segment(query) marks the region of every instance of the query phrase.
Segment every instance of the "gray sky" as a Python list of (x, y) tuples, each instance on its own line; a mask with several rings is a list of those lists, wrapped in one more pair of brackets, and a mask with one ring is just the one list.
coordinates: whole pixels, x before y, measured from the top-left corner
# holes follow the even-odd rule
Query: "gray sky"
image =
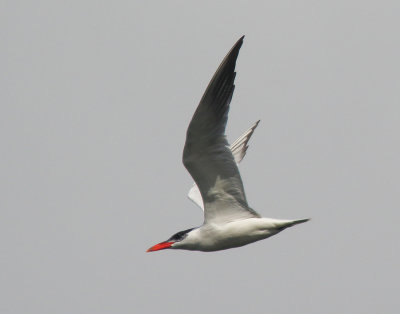
[[(0, 144), (0, 212), (0, 312), (5, 314), (180, 313), (396, 313), (398, 308), (399, 254), (399, 229), (400, 39), (399, 35), (400, 3), (395, 1), (146, 1), (124, 1), (2, 1), (0, 5)], [(258, 119), (262, 120), (252, 139), (248, 153), (240, 167), (250, 205), (264, 216), (278, 218), (312, 218), (311, 222), (290, 229), (274, 237), (242, 248), (212, 253), (191, 252), (170, 250), (149, 254), (145, 250), (176, 232), (202, 223), (202, 212), (185, 198), (192, 181), (181, 163), (181, 155), (188, 123), (207, 84), (223, 57), (243, 33), (245, 40), (238, 59), (236, 87), (227, 130), (229, 139), (233, 140)]]

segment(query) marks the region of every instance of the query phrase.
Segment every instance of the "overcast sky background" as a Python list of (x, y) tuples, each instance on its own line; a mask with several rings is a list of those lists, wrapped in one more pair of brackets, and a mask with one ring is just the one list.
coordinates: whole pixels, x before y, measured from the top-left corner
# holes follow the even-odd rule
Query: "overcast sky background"
[[(393, 1), (89, 1), (2, 1), (0, 5), (0, 144), (0, 312), (5, 314), (178, 313), (397, 313), (399, 303), (400, 169), (399, 165), (400, 103), (400, 2)], [(208, 82), (222, 59), (239, 37), (244, 34), (245, 40), (238, 59), (236, 84), (227, 131), (231, 142), (257, 120), (261, 122), (252, 139), (248, 153), (240, 167), (250, 206), (264, 216), (278, 218), (312, 218), (311, 222), (290, 229), (274, 237), (241, 248), (213, 253), (168, 250), (149, 254), (145, 250), (176, 232), (202, 224), (202, 212), (185, 197), (193, 181), (180, 162), (187, 125)]]

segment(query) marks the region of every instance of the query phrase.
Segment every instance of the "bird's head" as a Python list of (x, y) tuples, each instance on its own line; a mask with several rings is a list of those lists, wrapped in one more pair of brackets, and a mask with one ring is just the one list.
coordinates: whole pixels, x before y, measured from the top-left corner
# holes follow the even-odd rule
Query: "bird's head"
[(177, 233), (172, 236), (167, 240), (159, 243), (151, 247), (147, 250), (147, 252), (151, 252), (170, 248), (174, 248), (175, 245), (182, 243), (183, 240), (187, 237), (189, 232), (193, 230), (195, 228), (189, 228), (191, 229), (184, 230)]

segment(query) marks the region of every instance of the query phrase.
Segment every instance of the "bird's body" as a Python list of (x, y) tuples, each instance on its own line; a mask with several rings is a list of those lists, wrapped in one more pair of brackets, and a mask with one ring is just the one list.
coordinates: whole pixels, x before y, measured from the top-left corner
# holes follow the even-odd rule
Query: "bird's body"
[(308, 219), (294, 220), (284, 220), (268, 218), (263, 218), (255, 211), (248, 206), (240, 174), (237, 165), (243, 158), (247, 149), (247, 144), (257, 125), (259, 120), (229, 147), (225, 134), (225, 129), (228, 117), (229, 105), (234, 91), (235, 67), (237, 57), (243, 41), (243, 36), (233, 47), (224, 59), (211, 80), (194, 114), (187, 131), (186, 141), (183, 154), (183, 163), (193, 178), (195, 183), (189, 192), (189, 198), (204, 210), (204, 223), (199, 227), (178, 232), (167, 240), (152, 247), (147, 251), (155, 251), (168, 248), (203, 251), (215, 251), (238, 247), (270, 237), (291, 226), (308, 221)]
[(176, 249), (180, 249), (202, 251), (208, 252), (228, 249), (242, 246), (261, 240), (265, 239), (278, 233), (286, 228), (295, 224), (307, 221), (299, 221), (283, 220), (267, 218), (259, 218), (250, 218), (237, 220), (225, 223), (208, 223), (201, 226), (190, 231), (184, 241), (176, 242), (171, 248)]

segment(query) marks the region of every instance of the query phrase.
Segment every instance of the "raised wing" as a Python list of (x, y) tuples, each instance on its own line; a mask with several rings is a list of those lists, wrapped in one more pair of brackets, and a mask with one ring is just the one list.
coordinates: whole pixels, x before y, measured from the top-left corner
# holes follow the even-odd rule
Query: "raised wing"
[[(260, 120), (255, 123), (238, 138), (230, 147), (230, 149), (234, 157), (234, 159), (237, 165), (241, 162), (245, 155), (247, 151), (248, 147), (248, 143), (255, 129), (259, 125)], [(192, 201), (204, 211), (204, 206), (200, 191), (195, 183), (194, 183), (188, 194), (188, 198)]]
[(229, 105), (234, 91), (235, 67), (238, 54), (243, 42), (243, 36), (233, 47), (224, 59), (211, 80), (193, 116), (188, 128), (183, 155), (183, 161), (184, 165), (191, 175), (199, 188), (204, 204), (205, 223), (209, 222), (228, 221), (253, 217), (260, 217), (257, 213), (248, 207), (242, 181), (233, 155), (229, 147), (225, 134), (225, 130), (228, 117)]
[(255, 123), (247, 130), (232, 144), (231, 143), (230, 149), (234, 157), (236, 164), (238, 164), (241, 162), (245, 155), (249, 146), (248, 147), (248, 143), (254, 131), (258, 125), (260, 121), (259, 119), (256, 123)]

